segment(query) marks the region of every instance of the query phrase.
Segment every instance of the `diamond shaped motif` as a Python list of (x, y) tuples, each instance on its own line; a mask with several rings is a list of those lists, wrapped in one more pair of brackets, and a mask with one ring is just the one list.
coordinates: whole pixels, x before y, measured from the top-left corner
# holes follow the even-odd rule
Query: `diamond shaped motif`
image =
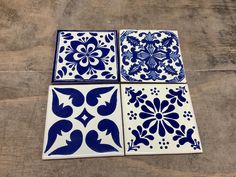
[(85, 107), (83, 111), (82, 111), (80, 115), (75, 118), (76, 119), (81, 122), (84, 126), (85, 128), (89, 122), (94, 118), (96, 117), (92, 115), (86, 110), (86, 109)]

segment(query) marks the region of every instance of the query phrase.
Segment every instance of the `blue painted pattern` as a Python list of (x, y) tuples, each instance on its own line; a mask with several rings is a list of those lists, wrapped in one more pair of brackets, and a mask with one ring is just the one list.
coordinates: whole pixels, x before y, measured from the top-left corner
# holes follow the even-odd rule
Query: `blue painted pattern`
[[(154, 150), (153, 153), (168, 150), (170, 145), (173, 152), (178, 152), (179, 148), (181, 152), (182, 146), (186, 151), (186, 147), (189, 146), (187, 149), (197, 150), (201, 150), (201, 145), (196, 127), (196, 123), (193, 117), (192, 111), (187, 111), (185, 109), (191, 110), (192, 109), (188, 95), (188, 91), (186, 85), (160, 85), (162, 86), (138, 84), (132, 86), (124, 84), (122, 88), (123, 92), (122, 99), (129, 102), (123, 102), (124, 116), (124, 122), (127, 129), (125, 132), (127, 148), (126, 149), (127, 152), (138, 152), (142, 149), (148, 148)], [(160, 94), (153, 94), (153, 90), (158, 90)], [(145, 152), (149, 152), (151, 150), (145, 150)]]
[(149, 31), (127, 30), (129, 31), (124, 31), (120, 34), (121, 66), (121, 75), (123, 80), (133, 82), (146, 82), (150, 81), (174, 83), (182, 82), (185, 78), (184, 69), (181, 57), (179, 46), (179, 41), (177, 36), (174, 32), (170, 31)]
[(116, 32), (114, 31), (97, 31), (99, 32), (91, 31), (60, 31), (58, 34), (58, 47), (56, 55), (54, 70), (54, 74), (53, 81), (65, 81), (69, 82), (80, 81), (98, 81), (113, 80), (117, 81), (118, 77), (117, 65)]
[[(45, 146), (44, 153), (48, 154), (48, 156), (61, 155), (72, 155), (78, 151), (83, 154), (80, 150), (81, 147), (86, 145), (90, 150), (96, 153), (119, 152), (122, 147), (121, 137), (120, 132), (122, 127), (120, 127), (121, 123), (121, 112), (116, 111), (119, 106), (117, 105), (118, 97), (118, 86), (110, 86), (84, 86), (87, 88), (85, 93), (82, 86), (80, 90), (78, 87), (64, 87), (56, 86), (51, 89), (52, 97), (51, 109), (52, 113), (51, 117), (54, 117), (55, 121), (53, 121), (51, 126), (47, 129), (47, 140)], [(59, 137), (65, 136), (70, 138), (65, 138), (65, 144), (58, 146), (57, 142)], [(107, 138), (112, 140), (112, 143), (108, 142), (106, 143)], [(105, 133), (105, 136), (101, 135)]]

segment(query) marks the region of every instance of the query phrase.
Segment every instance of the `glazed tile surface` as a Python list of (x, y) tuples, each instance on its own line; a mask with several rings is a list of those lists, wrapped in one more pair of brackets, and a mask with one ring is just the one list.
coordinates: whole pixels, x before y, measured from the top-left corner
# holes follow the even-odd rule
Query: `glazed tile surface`
[(53, 76), (53, 82), (66, 82), (101, 81), (118, 81), (117, 58), (117, 35), (116, 31), (58, 31), (57, 38), (57, 48), (55, 56)]
[(122, 100), (125, 141), (125, 151), (127, 155), (150, 154), (165, 154), (188, 153), (197, 153), (202, 152), (202, 149), (197, 126), (192, 106), (187, 84), (122, 84), (121, 88), (122, 92)]
[(123, 137), (122, 120), (119, 85), (113, 84), (109, 84), (107, 85), (84, 85), (74, 86), (70, 85), (64, 86), (50, 86), (49, 91), (46, 123), (45, 128), (43, 159), (52, 159), (69, 158), (86, 157), (109, 156), (121, 156), (124, 154), (123, 143)]
[(166, 31), (162, 30), (158, 31), (154, 30), (120, 30), (120, 67), (121, 81), (130, 82), (154, 82), (177, 83), (186, 83), (184, 69), (179, 43), (178, 35), (176, 31)]

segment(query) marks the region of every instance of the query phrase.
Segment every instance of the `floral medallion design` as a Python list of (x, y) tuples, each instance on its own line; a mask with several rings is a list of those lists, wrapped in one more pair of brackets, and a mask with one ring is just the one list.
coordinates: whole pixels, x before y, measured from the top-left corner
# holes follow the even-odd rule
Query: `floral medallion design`
[(53, 82), (73, 82), (94, 81), (118, 81), (117, 58), (117, 35), (116, 31), (58, 31), (57, 42), (57, 47), (54, 66)]
[(121, 30), (120, 33), (120, 72), (122, 81), (135, 82), (160, 82), (173, 83), (186, 82), (183, 64), (180, 50), (178, 36), (176, 31), (169, 31), (139, 30)]
[(196, 122), (194, 115), (189, 93), (187, 84), (121, 84), (122, 94), (123, 115), (125, 138), (125, 150), (127, 155), (138, 154), (161, 154), (184, 153), (197, 153), (202, 152), (202, 150)]
[(123, 134), (121, 109), (119, 85), (113, 84), (114, 85), (109, 84), (107, 85), (84, 85), (74, 86), (70, 85), (60, 86), (49, 86), (49, 92), (47, 114), (45, 133), (44, 142), (43, 159), (73, 158), (82, 157), (111, 156), (120, 156), (124, 155), (123, 144)]

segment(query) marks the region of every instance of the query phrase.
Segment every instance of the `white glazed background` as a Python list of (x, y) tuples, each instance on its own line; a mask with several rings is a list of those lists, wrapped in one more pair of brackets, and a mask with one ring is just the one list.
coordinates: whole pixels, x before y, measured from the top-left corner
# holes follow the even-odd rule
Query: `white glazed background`
[[(137, 30), (133, 29), (127, 30), (123, 29), (125, 30), (120, 30), (119, 37), (121, 37), (121, 35), (123, 32), (130, 31), (137, 31), (137, 33), (133, 33), (129, 35), (132, 36), (133, 36), (139, 39), (143, 39), (145, 37), (139, 37), (138, 35), (143, 32), (147, 33), (151, 32), (152, 33), (160, 31), (166, 31), (174, 33), (177, 37), (179, 41), (178, 33), (177, 31), (171, 30)], [(122, 46), (119, 40), (120, 54), (119, 52), (120, 60), (120, 71), (121, 69), (122, 64), (123, 66), (122, 59), (122, 55), (121, 48)], [(155, 80), (157, 81), (150, 80), (141, 81), (144, 83), (146, 82), (151, 83), (155, 82), (164, 83), (167, 81), (163, 80)], [(183, 67), (184, 69), (184, 66), (181, 52), (180, 41), (179, 42), (179, 46), (178, 46), (180, 58), (181, 62), (182, 60)], [(142, 70), (140, 73), (131, 77), (138, 78), (136, 77), (142, 74), (145, 74)], [(126, 41), (125, 41), (122, 43), (130, 47), (130, 44)], [(163, 39), (163, 38), (168, 36), (169, 35), (163, 34), (163, 36), (157, 38)], [(186, 83), (186, 74), (185, 77), (180, 83)], [(127, 82), (122, 76), (120, 77), (122, 82)], [(174, 77), (167, 74), (167, 79), (173, 78)], [(126, 69), (131, 65), (124, 65), (124, 68)]]
[[(181, 107), (175, 103), (175, 110), (173, 111), (179, 114), (177, 121), (180, 125), (186, 125), (186, 130), (195, 126), (193, 135), (193, 139), (195, 138), (200, 141), (198, 130), (194, 113), (189, 92), (188, 85), (186, 84), (122, 84), (121, 87), (122, 98), (123, 116), (124, 125), (125, 145), (125, 150), (127, 155), (156, 154), (166, 154), (189, 153), (198, 153), (203, 151), (201, 150), (194, 150), (188, 142), (178, 148), (176, 146), (178, 143), (178, 141), (174, 141), (172, 140), (174, 133), (169, 135), (167, 131), (164, 137), (159, 136), (158, 132), (150, 134), (154, 136), (154, 140), (150, 141), (152, 143), (148, 146), (141, 144), (139, 144), (140, 148), (138, 151), (128, 151), (128, 143), (132, 139), (136, 139), (131, 132), (134, 128), (135, 130), (138, 125), (141, 125), (147, 119), (140, 119), (139, 114), (141, 111), (141, 105), (136, 109), (132, 103), (128, 104), (130, 97), (125, 92), (125, 88), (131, 87), (137, 91), (143, 88), (146, 89), (142, 92), (147, 95), (147, 99), (153, 102), (154, 97), (158, 97), (161, 101), (165, 99), (169, 100), (164, 97), (168, 92), (167, 88), (176, 90), (176, 88), (185, 86), (187, 93), (185, 93), (185, 97), (189, 103), (182, 103), (185, 104)], [(164, 138), (169, 142), (168, 149), (160, 149), (160, 145), (158, 143)], [(136, 120), (129, 120), (127, 113), (131, 111), (132, 110), (138, 114)], [(193, 116), (189, 121), (185, 118), (183, 116), (184, 111), (191, 111)], [(158, 95), (151, 95), (150, 89), (153, 89), (155, 87), (160, 91)], [(154, 146), (151, 150), (149, 146)], [(131, 130), (127, 130), (130, 126)]]
[[(105, 101), (109, 101), (113, 92), (117, 89), (117, 104), (116, 109), (111, 115), (107, 116), (101, 116), (97, 113), (96, 108), (88, 105), (85, 100), (83, 105), (79, 107), (72, 106), (71, 99), (69, 101), (69, 95), (64, 95), (56, 91), (59, 98), (59, 104), (64, 103), (64, 105), (70, 105), (73, 109), (73, 114), (68, 118), (64, 118), (64, 120), (70, 120), (73, 125), (73, 129), (66, 133), (63, 132), (61, 137), (58, 135), (56, 140), (52, 147), (44, 154), (43, 152), (43, 159), (53, 159), (70, 158), (83, 157), (116, 156), (120, 156), (124, 155), (122, 119), (121, 109), (120, 92), (120, 88), (118, 84), (108, 84), (104, 85), (80, 85), (74, 86), (70, 85), (66, 86), (67, 85), (49, 86), (49, 92), (47, 107), (46, 123), (45, 127), (44, 142), (44, 146), (43, 151), (44, 151), (47, 143), (48, 137), (48, 132), (50, 127), (56, 122), (63, 119), (56, 116), (52, 111), (52, 88), (72, 88), (80, 90), (84, 96), (91, 90), (95, 88), (103, 87), (107, 87), (114, 86), (114, 88), (109, 92), (103, 95), (99, 99), (97, 106), (105, 103)], [(55, 155), (47, 156), (51, 152), (60, 147), (66, 145), (66, 140), (70, 140), (70, 133), (76, 129), (81, 130), (83, 135), (83, 142), (80, 148), (76, 152), (71, 155)], [(103, 139), (101, 143), (109, 144), (116, 148), (120, 152), (114, 152), (98, 153), (92, 150), (86, 145), (85, 140), (85, 135), (91, 130), (98, 130), (99, 138)], [(100, 132), (97, 127), (98, 122), (104, 118), (113, 120), (119, 129), (120, 139), (121, 148), (114, 143), (110, 135), (105, 136), (106, 131)], [(85, 108), (91, 114), (95, 117), (88, 123), (85, 128), (80, 121), (75, 119), (83, 110)]]
[[(64, 46), (65, 48), (66, 49), (69, 45), (70, 47), (70, 41), (76, 41), (80, 38), (85, 37), (90, 37), (88, 38), (94, 37), (98, 40), (96, 41), (100, 40), (106, 44), (108, 46), (105, 48), (110, 48), (110, 46), (114, 46), (114, 48), (115, 52), (114, 52), (110, 50), (107, 56), (109, 56), (109, 60), (112, 56), (115, 56), (115, 62), (109, 62), (109, 64), (107, 65), (105, 65), (105, 69), (103, 70), (96, 70), (97, 72), (98, 78), (96, 79), (107, 80), (115, 80), (113, 79), (106, 79), (105, 76), (101, 76), (101, 74), (102, 72), (107, 70), (108, 72), (108, 68), (111, 67), (112, 69), (113, 70), (109, 71), (110, 73), (117, 77), (117, 58), (116, 37), (117, 37), (115, 32), (102, 32), (90, 31), (98, 34), (99, 35), (95, 36), (90, 35), (88, 31), (84, 31), (85, 34), (82, 36), (78, 37), (77, 34), (79, 33), (83, 33), (83, 31), (79, 32), (67, 31), (62, 31), (60, 32), (59, 32), (57, 41), (58, 43), (55, 63), (54, 80), (57, 81), (70, 81), (77, 80), (73, 77), (76, 75), (80, 75), (78, 74), (76, 67), (74, 71), (71, 70), (71, 68), (67, 67), (68, 71), (66, 75), (63, 76), (63, 78), (56, 79), (57, 73), (64, 65), (65, 67), (67, 62), (69, 62), (65, 60), (66, 55), (65, 50), (61, 53), (59, 53), (60, 47)], [(104, 35), (102, 36), (113, 33), (114, 34), (113, 38), (110, 43), (107, 43), (104, 38), (105, 37), (101, 38), (100, 35)], [(63, 39), (62, 35), (61, 34), (62, 32), (67, 33), (71, 33), (74, 38), (71, 40)], [(86, 73), (82, 75), (84, 79), (88, 79), (93, 75), (87, 75)], [(60, 55), (63, 59), (63, 63), (59, 63), (59, 57)], [(70, 77), (69, 72), (73, 73), (72, 74)], [(67, 43), (64, 43), (64, 41), (67, 41)]]

